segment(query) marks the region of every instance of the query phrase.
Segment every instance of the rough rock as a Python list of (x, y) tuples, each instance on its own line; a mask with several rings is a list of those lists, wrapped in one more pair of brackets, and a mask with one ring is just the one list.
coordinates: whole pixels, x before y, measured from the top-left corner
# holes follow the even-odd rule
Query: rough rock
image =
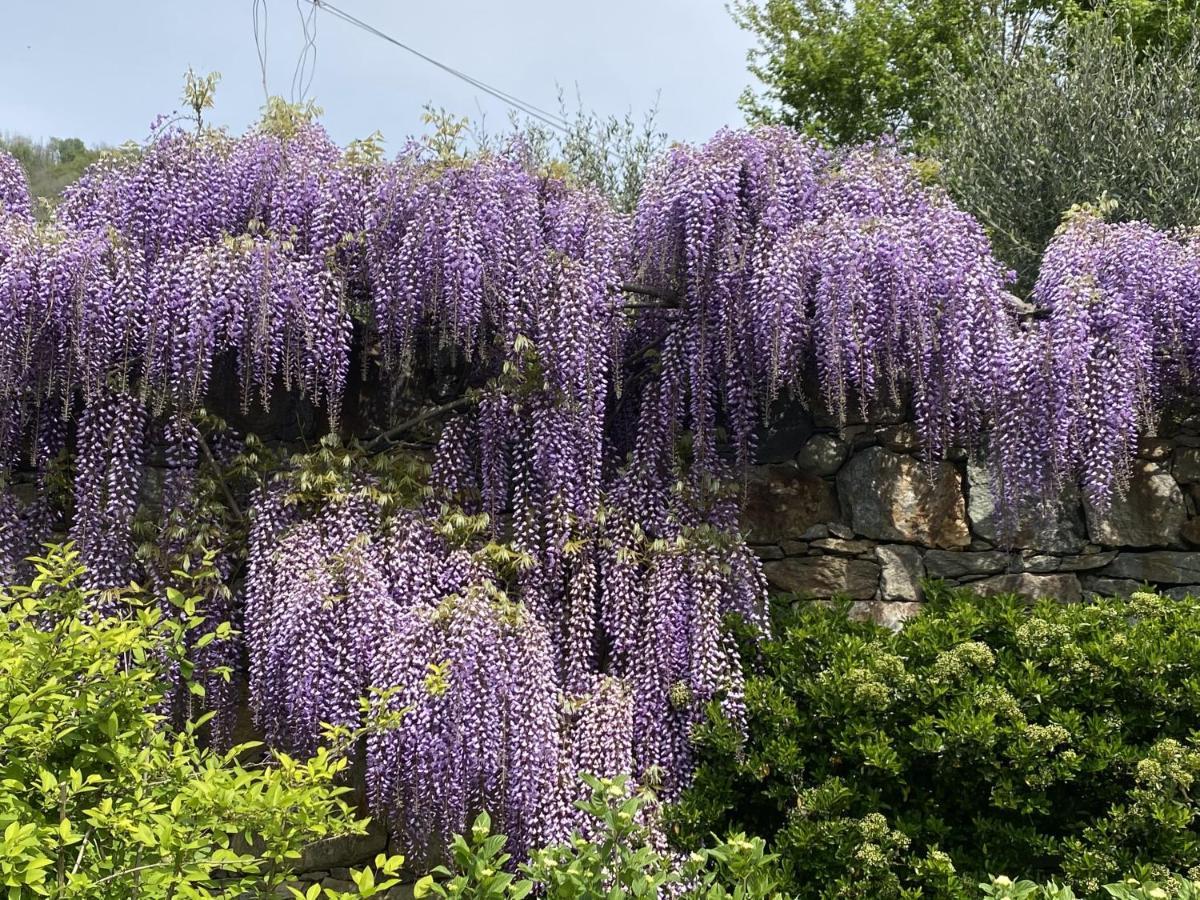
[(871, 599), (876, 595), (880, 574), (880, 566), (876, 562), (827, 555), (816, 557), (793, 557), (764, 563), (763, 570), (769, 584), (777, 590), (809, 597), (822, 598), (842, 596), (852, 599)]
[(971, 462), (967, 467), (968, 514), (973, 533), (993, 543), (1052, 554), (1078, 553), (1084, 546), (1087, 540), (1084, 518), (1075, 488), (1067, 488), (1056, 501), (1026, 511), (1019, 517), (1015, 532), (1006, 542), (1001, 532), (1001, 521), (986, 464)]
[(161, 506), (167, 471), (164, 467), (152, 466), (146, 466), (142, 471), (142, 476), (138, 491), (138, 503), (153, 510)]
[(296, 870), (310, 872), (320, 870), (326, 871), (339, 867), (357, 867), (372, 859), (378, 854), (387, 850), (388, 836), (386, 830), (378, 820), (372, 818), (365, 834), (339, 836), (308, 845), (304, 848), (301, 858), (296, 865)]
[(1029, 316), (1036, 312), (1038, 308), (1035, 304), (1023, 299), (1016, 295), (1006, 291), (1005, 298), (1011, 310), (1016, 314), (1020, 316)]
[(829, 537), (830, 531), (827, 526), (823, 524), (819, 524), (807, 529), (803, 534), (799, 535), (799, 540), (808, 541)]
[(875, 546), (870, 542), (863, 540), (848, 540), (837, 538), (828, 538), (812, 541), (811, 547), (836, 555), (854, 557), (871, 552)]
[(767, 465), (751, 469), (747, 480), (742, 522), (748, 540), (754, 543), (770, 544), (798, 538), (815, 525), (837, 519), (839, 515), (836, 493), (830, 483), (818, 477), (802, 473), (794, 465)]
[(813, 424), (811, 415), (798, 404), (791, 404), (782, 414), (760, 432), (758, 444), (758, 459), (765, 463), (782, 463), (792, 460), (813, 434)]
[(1091, 575), (1085, 575), (1080, 578), (1082, 588), (1086, 594), (1093, 594), (1106, 597), (1129, 597), (1132, 593), (1144, 589), (1144, 585), (1137, 581), (1125, 579), (1120, 579)]
[(877, 441), (885, 447), (896, 452), (907, 453), (912, 453), (922, 449), (922, 444), (920, 436), (914, 423), (910, 422), (904, 422), (881, 429), (877, 433)]
[(869, 621), (896, 631), (902, 630), (904, 623), (920, 614), (923, 604), (917, 602), (857, 601), (851, 605), (848, 614), (850, 618), (861, 621)]
[(846, 459), (850, 449), (847, 443), (833, 434), (817, 434), (807, 441), (796, 456), (795, 460), (797, 465), (802, 471), (821, 476), (830, 476), (836, 473)]
[(1023, 561), (1024, 570), (1028, 572), (1083, 571), (1099, 568), (1108, 564), (1116, 557), (1117, 551), (1113, 550), (1105, 552), (1061, 557), (1041, 555), (1035, 555), (1027, 557)]
[(925, 554), (925, 565), (927, 573), (930, 578), (952, 579), (1001, 573), (1008, 567), (1010, 560), (1009, 554), (999, 551), (968, 552), (958, 551), (931, 550)]
[[(36, 482), (24, 480), (18, 480), (20, 472), (7, 476), (13, 478), (6, 487), (6, 493), (13, 497), (22, 508), (26, 508), (37, 502), (39, 495), (39, 489)], [(157, 499), (161, 497), (161, 486), (162, 482), (160, 473), (158, 481), (159, 491)], [(144, 493), (147, 488), (144, 484), (141, 489)], [(140, 502), (146, 502), (144, 494)], [(145, 477), (149, 477), (150, 471), (148, 469)]]
[(1177, 481), (1183, 484), (1200, 482), (1200, 448), (1190, 447), (1180, 447), (1175, 453), (1172, 469), (1172, 473)]
[(1187, 552), (1163, 550), (1138, 553), (1121, 553), (1110, 563), (1097, 573), (1110, 578), (1130, 579), (1139, 582), (1175, 584), (1190, 584), (1200, 582), (1200, 552)]
[(934, 466), (931, 480), (924, 465), (911, 457), (894, 453), (880, 447), (871, 447), (855, 455), (840, 470), (837, 477), (838, 488), (844, 509), (855, 532), (872, 539), (918, 543), (941, 548), (965, 547), (970, 542), (960, 475), (952, 464), (941, 463)]
[[(267, 407), (255, 402), (247, 411), (242, 409), (238, 369), (234, 366), (214, 366), (207, 403), (209, 410), (227, 422), (236, 433), (252, 433), (270, 437), (274, 441), (286, 444), (309, 441), (321, 434), (325, 417), (312, 398), (299, 391), (275, 390)], [(461, 392), (461, 385), (452, 384), (428, 385), (432, 390), (426, 399), (440, 403), (452, 399)]]
[(780, 559), (784, 557), (784, 551), (779, 545), (755, 545), (750, 548), (760, 560), (767, 560)]
[(879, 590), (882, 601), (919, 601), (923, 598), (919, 580), (924, 577), (925, 572), (920, 553), (916, 548), (906, 545), (885, 545), (875, 547), (875, 556), (879, 563), (881, 572)]
[(1134, 460), (1127, 491), (1123, 497), (1114, 496), (1109, 509), (1102, 515), (1089, 504), (1085, 504), (1089, 535), (1094, 542), (1108, 546), (1124, 546), (1145, 547), (1177, 544), (1180, 540), (1180, 530), (1186, 519), (1186, 510), (1182, 493), (1178, 484), (1163, 465), (1153, 462)]
[(1051, 574), (1043, 575), (1024, 573), (1014, 573), (993, 576), (970, 584), (970, 589), (982, 596), (989, 596), (1001, 594), (1014, 594), (1023, 595), (1036, 599), (1048, 597), (1067, 602), (1079, 602), (1082, 598), (1081, 582), (1075, 574)]
[(1200, 546), (1200, 518), (1192, 518), (1187, 520), (1181, 528), (1180, 534), (1184, 541), (1191, 546)]
[(853, 529), (843, 524), (831, 522), (828, 525), (827, 529), (829, 533), (837, 537), (848, 540), (854, 538), (855, 534)]
[(1144, 437), (1138, 441), (1136, 453), (1139, 458), (1155, 461), (1161, 461), (1170, 457), (1172, 450), (1172, 445), (1170, 441), (1159, 438)]
[(842, 429), (841, 435), (850, 445), (852, 452), (857, 452), (867, 447), (877, 444), (877, 429), (873, 426), (862, 424), (848, 426)]

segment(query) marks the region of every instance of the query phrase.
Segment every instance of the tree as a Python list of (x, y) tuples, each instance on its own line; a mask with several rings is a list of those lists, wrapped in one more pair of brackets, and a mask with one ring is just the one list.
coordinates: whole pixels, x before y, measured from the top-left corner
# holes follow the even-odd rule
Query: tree
[(1044, 249), (1069, 207), (1097, 201), (1103, 194), (1116, 202), (1115, 214), (1119, 220), (1145, 220), (1161, 228), (1200, 223), (1200, 44), (1195, 41), (1179, 50), (1163, 45), (1140, 47), (1136, 36), (1113, 19), (1085, 18), (1070, 26), (1058, 47), (1025, 55), (1017, 64), (1006, 64), (994, 53), (980, 52), (966, 72), (946, 72), (936, 87), (941, 106), (933, 122), (943, 181), (958, 202), (986, 226), (998, 256), (1016, 270), (1020, 289), (1031, 287)]
[(1014, 59), (1047, 17), (1041, 3), (968, 0), (862, 0), (856, 3), (831, 0), (736, 0), (732, 9), (739, 24), (756, 35), (760, 45), (750, 53), (750, 70), (766, 87), (760, 96), (747, 88), (742, 104), (751, 120), (786, 123), (836, 143), (856, 142), (890, 132), (920, 134), (926, 130), (934, 108), (934, 78), (942, 65), (960, 71), (974, 56), (984, 34), (991, 29), (999, 31), (1003, 56)]
[(944, 72), (968, 76), (982, 57), (998, 63), (1015, 63), (1031, 48), (1055, 48), (1070, 28), (1097, 18), (1109, 19), (1128, 34), (1139, 51), (1165, 45), (1175, 51), (1185, 49), (1195, 28), (1197, 0), (856, 0), (734, 0), (732, 11), (739, 24), (757, 37), (759, 45), (750, 53), (750, 70), (763, 84), (761, 94), (747, 88), (741, 104), (752, 121), (787, 123), (835, 143), (857, 142), (890, 132), (919, 140), (937, 139), (933, 118), (938, 103), (937, 82)]
[(24, 167), (32, 197), (55, 201), (64, 188), (78, 179), (85, 169), (102, 155), (103, 150), (99, 148), (88, 149), (80, 138), (50, 138), (48, 142), (36, 141), (24, 136), (0, 136), (0, 149), (11, 153)]
[(1057, 0), (1057, 12), (1065, 24), (1077, 25), (1101, 15), (1112, 20), (1121, 30), (1129, 35), (1135, 46), (1142, 50), (1158, 46), (1165, 46), (1175, 51), (1185, 50), (1193, 40), (1197, 26), (1196, 16), (1200, 9), (1199, 0)]

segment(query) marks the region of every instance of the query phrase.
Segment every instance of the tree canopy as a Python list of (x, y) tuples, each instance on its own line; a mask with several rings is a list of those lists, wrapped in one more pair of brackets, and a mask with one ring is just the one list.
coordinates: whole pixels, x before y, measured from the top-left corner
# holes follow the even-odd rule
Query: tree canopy
[(966, 75), (983, 55), (1010, 62), (1019, 59), (1029, 47), (1053, 47), (1072, 24), (1103, 14), (1117, 22), (1139, 48), (1165, 44), (1177, 48), (1186, 46), (1194, 30), (1197, 0), (878, 0), (735, 0), (732, 7), (736, 21), (759, 40), (750, 55), (750, 70), (761, 83), (761, 89), (747, 88), (742, 105), (751, 121), (788, 124), (835, 143), (853, 143), (890, 132), (921, 140), (930, 137), (937, 100), (937, 77), (946, 70)]

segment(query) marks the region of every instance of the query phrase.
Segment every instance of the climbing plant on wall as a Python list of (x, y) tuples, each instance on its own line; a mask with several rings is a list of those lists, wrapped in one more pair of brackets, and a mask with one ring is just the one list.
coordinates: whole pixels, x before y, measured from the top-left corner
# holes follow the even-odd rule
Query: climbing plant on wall
[[(831, 152), (784, 128), (721, 133), (700, 147), (675, 146), (654, 164), (634, 214), (620, 214), (598, 194), (527, 167), (520, 149), (463, 159), (412, 147), (388, 161), (372, 141), (340, 148), (304, 117), (275, 115), (245, 135), (167, 129), (144, 147), (108, 155), (67, 191), (51, 222), (34, 222), (18, 169), (0, 156), (0, 531), (0, 563), (11, 574), (37, 539), (64, 528), (83, 552), (91, 587), (104, 591), (135, 579), (163, 589), (202, 552), (224, 577), (207, 599), (241, 639), (197, 642), (201, 668), (241, 671), (258, 725), (277, 747), (311, 753), (324, 722), (353, 726), (371, 705), (408, 710), (397, 729), (371, 738), (363, 750), (370, 799), (420, 854), (461, 830), (486, 806), (518, 853), (567, 834), (577, 822), (578, 772), (633, 776), (670, 796), (686, 784), (693, 763), (689, 732), (714, 700), (736, 724), (743, 716), (740, 659), (721, 623), (731, 613), (759, 621), (766, 586), (738, 527), (738, 470), (754, 459), (756, 426), (788, 395), (823, 404), (839, 417), (885, 396), (908, 395), (929, 457), (960, 446), (991, 458), (1005, 505), (1079, 476), (1101, 500), (1119, 479), (1130, 434), (1185, 374), (1155, 355), (1188, 337), (1192, 245), (1187, 239), (1073, 219), (1049, 257), (1038, 297), (1049, 317), (1022, 323), (982, 229), (922, 178), (922, 168), (884, 144)], [(317, 446), (270, 446), (213, 415), (215, 407), (247, 423), (300, 398), (321, 412)], [(1129, 400), (1106, 420), (1088, 397), (1114, 355), (1125, 360)], [(237, 692), (215, 682), (206, 694), (226, 722)], [(1141, 251), (1169, 255), (1172, 275), (1149, 275)], [(1175, 319), (1153, 311), (1160, 291), (1176, 291)], [(168, 475), (150, 496), (140, 485), (150, 464)], [(37, 484), (33, 502), (17, 502), (18, 473)], [(1115, 315), (1155, 323), (1123, 334)], [(1093, 337), (1061, 353), (1061, 343), (1081, 330)]]

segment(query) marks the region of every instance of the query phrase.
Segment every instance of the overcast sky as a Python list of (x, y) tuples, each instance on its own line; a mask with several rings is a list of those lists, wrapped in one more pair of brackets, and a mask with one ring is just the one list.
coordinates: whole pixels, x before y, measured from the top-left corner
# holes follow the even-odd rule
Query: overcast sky
[[(426, 54), (538, 106), (557, 110), (556, 83), (573, 98), (577, 87), (585, 106), (603, 114), (641, 113), (658, 101), (660, 127), (674, 140), (702, 140), (722, 126), (743, 122), (735, 101), (747, 82), (745, 56), (750, 40), (734, 25), (721, 0), (335, 0), (338, 6)], [(253, 0), (0, 0), (0, 131), (39, 138), (77, 136), (92, 144), (144, 139), (154, 116), (177, 108), (186, 67), (222, 73), (213, 120), (239, 131), (255, 119), (264, 99), (252, 19)], [(481, 111), (494, 130), (508, 121), (506, 107), (476, 89), (373, 36), (319, 11), (316, 24), (316, 65), (309, 96), (326, 110), (322, 121), (340, 143), (381, 130), (393, 151), (406, 136), (421, 132), (421, 106), (427, 103), (478, 119)], [(259, 0), (267, 6), (267, 77), (271, 93), (288, 96), (304, 36), (296, 0)]]

